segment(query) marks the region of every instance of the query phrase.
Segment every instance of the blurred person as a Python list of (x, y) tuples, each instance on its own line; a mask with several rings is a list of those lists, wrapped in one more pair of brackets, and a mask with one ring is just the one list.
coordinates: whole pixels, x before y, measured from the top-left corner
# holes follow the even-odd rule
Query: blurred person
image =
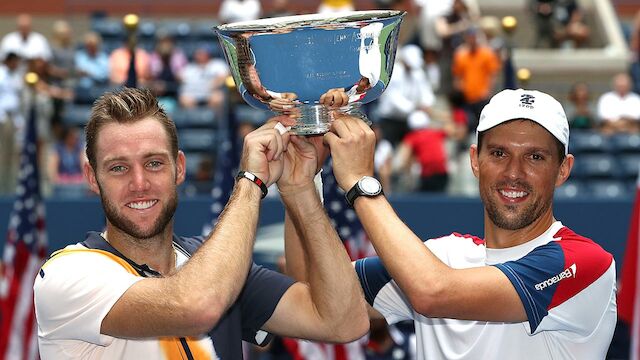
[(557, 21), (557, 25), (554, 31), (554, 46), (567, 49), (583, 48), (587, 43), (591, 33), (590, 29), (584, 20), (584, 12), (580, 7), (576, 0), (558, 0), (555, 10), (555, 17)]
[(187, 58), (183, 51), (176, 47), (173, 38), (168, 34), (162, 33), (157, 36), (157, 41), (155, 49), (150, 55), (151, 81), (150, 86), (156, 95), (162, 97), (168, 97), (177, 101), (178, 97), (178, 89), (180, 82), (180, 75), (188, 63)]
[(5, 35), (0, 42), (0, 58), (4, 58), (10, 52), (16, 53), (21, 59), (25, 60), (35, 58), (43, 58), (45, 61), (51, 59), (52, 53), (49, 43), (45, 36), (32, 30), (32, 18), (30, 14), (22, 13), (17, 16), (16, 20), (17, 30)]
[(21, 60), (17, 54), (10, 52), (5, 57), (0, 65), (0, 165), (0, 194), (7, 194), (13, 192), (17, 183), (19, 150), (21, 142), (18, 129), (22, 127), (24, 122), (21, 109), (22, 109), (21, 97), (24, 86), (24, 72), (20, 65)]
[(270, 10), (264, 14), (264, 18), (278, 17), (296, 15), (295, 13), (290, 10), (290, 5), (289, 0), (272, 0)]
[[(353, 206), (379, 256), (357, 260), (354, 264), (373, 318), (383, 317), (390, 323), (408, 320), (415, 322), (417, 359), (515, 359), (523, 357), (534, 359), (604, 359), (616, 325), (616, 265), (613, 257), (595, 242), (576, 233), (556, 219), (553, 212), (553, 192), (569, 178), (574, 162), (574, 156), (568, 153), (569, 126), (561, 104), (548, 95), (535, 90), (503, 90), (493, 97), (483, 111), (477, 131), (477, 144), (471, 145), (469, 154), (473, 171), (477, 177), (484, 210), (484, 238), (456, 233), (423, 242), (403, 223), (387, 200), (379, 182), (372, 177), (375, 137), (372, 130), (359, 119), (344, 117), (334, 120), (332, 131), (323, 136), (330, 149), (337, 183), (346, 193), (347, 203)], [(287, 239), (287, 268), (303, 280), (308, 259), (300, 254), (302, 245), (292, 237)]]
[(529, 0), (529, 9), (535, 20), (535, 35), (534, 48), (549, 48), (554, 46), (555, 26), (554, 12), (557, 5), (557, 0)]
[(455, 52), (452, 67), (452, 71), (454, 78), (454, 88), (463, 93), (467, 110), (471, 117), (469, 120), (469, 133), (475, 132), (482, 109), (488, 102), (494, 87), (497, 75), (501, 67), (500, 60), (493, 50), (486, 45), (482, 44), (476, 27), (471, 27), (465, 32), (464, 39), (464, 44), (457, 48)]
[(612, 90), (601, 95), (597, 103), (598, 128), (603, 134), (624, 133), (637, 133), (640, 129), (640, 95), (632, 92), (631, 77), (626, 73), (620, 73), (615, 75), (612, 81)]
[(83, 47), (77, 50), (75, 54), (75, 61), (77, 72), (79, 76), (78, 83), (78, 91), (87, 91), (97, 85), (104, 85), (108, 84), (110, 71), (109, 64), (109, 55), (101, 49), (102, 41), (100, 34), (93, 32), (88, 32), (83, 37)]
[(52, 188), (53, 195), (61, 197), (82, 197), (86, 195), (88, 189), (84, 181), (82, 169), (86, 160), (84, 149), (84, 145), (80, 138), (78, 128), (65, 126), (60, 131), (60, 136), (58, 140), (54, 142), (49, 152), (49, 157), (47, 162), (48, 170), (48, 175)]
[(215, 110), (220, 110), (224, 104), (225, 96), (224, 86), (226, 78), (230, 74), (228, 65), (224, 60), (219, 58), (211, 59), (209, 49), (202, 47), (194, 51), (194, 59), (184, 67), (179, 75), (181, 82), (178, 92), (180, 106), (187, 108), (193, 108), (199, 106), (207, 106)]
[(583, 82), (576, 82), (571, 87), (568, 96), (568, 101), (565, 107), (570, 127), (577, 129), (592, 129), (596, 123), (596, 107), (591, 98), (591, 91), (588, 84)]
[[(127, 43), (123, 43), (123, 45), (113, 50), (109, 56), (109, 77), (111, 84), (117, 86), (124, 85), (126, 82), (128, 77), (132, 51)], [(148, 52), (140, 47), (135, 47), (135, 67), (138, 85), (139, 86), (146, 86), (151, 78), (151, 72), (150, 57)]]
[[(48, 71), (51, 84), (59, 88), (68, 94), (73, 94), (74, 78), (76, 77), (75, 60), (75, 47), (73, 41), (73, 36), (72, 29), (69, 23), (63, 20), (59, 20), (53, 23), (52, 41), (51, 44), (52, 56), (49, 62), (49, 67)], [(65, 103), (69, 96), (64, 97), (53, 97), (53, 107), (52, 124), (61, 124)]]
[(435, 21), (435, 29), (437, 34), (442, 40), (442, 46), (438, 57), (440, 72), (440, 84), (439, 91), (444, 94), (448, 94), (454, 87), (454, 82), (452, 72), (452, 62), (456, 49), (464, 43), (464, 34), (477, 23), (478, 19), (479, 13), (473, 12), (464, 0), (454, 0), (451, 5), (450, 9), (443, 15), (439, 16)]
[(456, 131), (454, 123), (449, 119), (441, 119), (442, 127), (436, 127), (433, 120), (425, 113), (412, 113), (409, 118), (409, 126), (411, 130), (404, 138), (402, 142), (398, 147), (394, 159), (394, 171), (408, 171), (413, 163), (417, 163), (420, 168), (420, 177), (417, 191), (424, 192), (437, 192), (442, 193), (446, 191), (449, 182), (448, 159), (449, 158), (446, 147), (446, 139)]
[(487, 45), (495, 52), (497, 57), (501, 60), (504, 58), (503, 53), (505, 46), (505, 41), (502, 35), (501, 25), (500, 21), (497, 17), (493, 16), (483, 16), (479, 22), (479, 28), (481, 29), (484, 40)]
[[(106, 93), (94, 105), (86, 131), (88, 161), (83, 168), (90, 189), (101, 197), (107, 224), (104, 232), (90, 232), (85, 240), (57, 252), (42, 266), (34, 284), (34, 300), (38, 329), (39, 350), (43, 359), (62, 357), (97, 359), (158, 359), (190, 357), (201, 359), (242, 359), (242, 340), (262, 345), (270, 341), (269, 333), (323, 341), (343, 342), (360, 337), (369, 329), (365, 305), (347, 254), (337, 235), (327, 237), (325, 233), (331, 226), (315, 193), (298, 193), (312, 183), (317, 164), (315, 149), (303, 138), (279, 132), (276, 118), (245, 137), (243, 154), (233, 193), (213, 231), (206, 237), (181, 237), (173, 234), (173, 215), (178, 204), (177, 188), (185, 179), (185, 154), (179, 150), (176, 128), (148, 89), (125, 88), (113, 93)], [(266, 186), (277, 183), (285, 206), (306, 247), (304, 253), (315, 272), (303, 283), (253, 264), (252, 253), (262, 198), (266, 195)], [(308, 223), (311, 218), (320, 220)]]
[(377, 101), (377, 113), (384, 136), (395, 146), (400, 143), (409, 130), (407, 119), (409, 115), (415, 111), (430, 111), (436, 100), (426, 74), (423, 68), (424, 63), (422, 50), (417, 45), (406, 45), (399, 50), (394, 67), (393, 75), (385, 91)]
[(223, 0), (220, 5), (220, 8), (218, 14), (218, 19), (222, 24), (242, 21), (248, 21), (260, 18), (262, 10), (261, 2), (258, 0)]

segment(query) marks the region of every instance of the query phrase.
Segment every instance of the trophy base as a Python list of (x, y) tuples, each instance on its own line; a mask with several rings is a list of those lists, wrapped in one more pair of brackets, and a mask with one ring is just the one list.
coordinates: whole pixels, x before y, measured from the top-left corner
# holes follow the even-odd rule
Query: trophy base
[(338, 108), (333, 108), (322, 105), (299, 104), (292, 110), (282, 113), (296, 119), (296, 124), (291, 127), (291, 132), (297, 135), (304, 136), (322, 135), (330, 130), (332, 121), (341, 116), (350, 116), (359, 118), (369, 125), (371, 125), (371, 121), (367, 117), (360, 109), (361, 103), (353, 103), (346, 106)]

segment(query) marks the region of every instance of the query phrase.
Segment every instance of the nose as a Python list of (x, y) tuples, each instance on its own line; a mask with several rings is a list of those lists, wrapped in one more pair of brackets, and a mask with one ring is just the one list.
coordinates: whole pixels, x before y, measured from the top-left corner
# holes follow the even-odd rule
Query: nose
[(143, 166), (134, 166), (130, 172), (131, 176), (129, 186), (129, 190), (133, 192), (142, 192), (148, 190), (150, 186), (150, 183), (146, 176), (145, 171)]
[(518, 180), (523, 178), (525, 172), (524, 167), (523, 160), (517, 157), (511, 157), (506, 165), (505, 171), (505, 175), (508, 179), (513, 180)]

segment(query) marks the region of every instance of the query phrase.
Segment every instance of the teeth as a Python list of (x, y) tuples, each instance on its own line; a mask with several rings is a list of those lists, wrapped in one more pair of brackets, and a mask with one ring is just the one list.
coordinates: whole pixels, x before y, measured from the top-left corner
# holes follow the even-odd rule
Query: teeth
[(523, 191), (509, 191), (501, 190), (500, 193), (504, 196), (510, 198), (519, 198), (523, 197), (528, 194), (527, 193)]
[(158, 200), (151, 200), (147, 201), (134, 202), (127, 204), (127, 206), (133, 209), (135, 209), (142, 210), (147, 209), (154, 205), (157, 201)]

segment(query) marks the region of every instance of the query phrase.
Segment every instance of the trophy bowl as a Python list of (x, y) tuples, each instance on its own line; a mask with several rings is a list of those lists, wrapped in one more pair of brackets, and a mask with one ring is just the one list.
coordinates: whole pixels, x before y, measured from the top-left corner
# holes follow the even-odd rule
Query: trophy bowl
[(213, 28), (219, 38), (237, 88), (243, 99), (252, 107), (286, 115), (295, 120), (291, 130), (297, 135), (314, 135), (326, 133), (335, 117), (344, 114), (358, 117), (370, 123), (363, 112), (361, 106), (378, 98), (386, 88), (391, 77), (396, 53), (400, 24), (405, 13), (401, 11), (356, 11), (333, 14), (317, 14), (290, 16), (224, 24)]

